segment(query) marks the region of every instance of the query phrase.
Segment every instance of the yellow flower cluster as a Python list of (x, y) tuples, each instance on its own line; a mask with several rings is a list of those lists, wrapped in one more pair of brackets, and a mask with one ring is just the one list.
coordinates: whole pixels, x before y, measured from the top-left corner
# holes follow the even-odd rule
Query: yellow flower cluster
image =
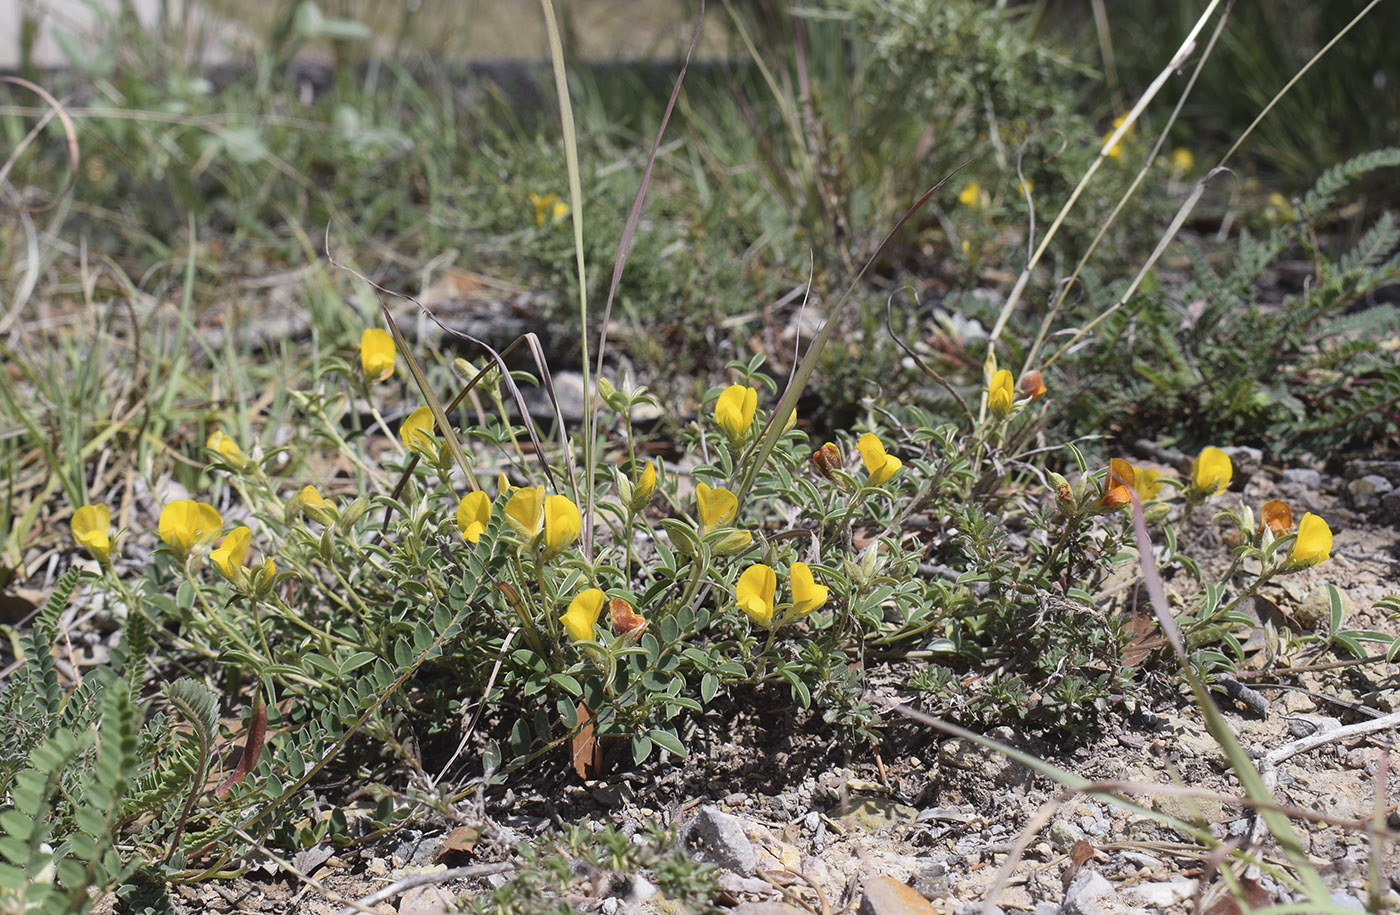
[(778, 608), (775, 604), (777, 580), (776, 570), (765, 564), (754, 564), (743, 572), (736, 583), (735, 594), (737, 605), (755, 624), (774, 632), (787, 623), (813, 612), (825, 603), (829, 595), (829, 586), (816, 584), (813, 574), (805, 563), (795, 562), (789, 566), (789, 580), (792, 593), (792, 602), (781, 615), (775, 616)]

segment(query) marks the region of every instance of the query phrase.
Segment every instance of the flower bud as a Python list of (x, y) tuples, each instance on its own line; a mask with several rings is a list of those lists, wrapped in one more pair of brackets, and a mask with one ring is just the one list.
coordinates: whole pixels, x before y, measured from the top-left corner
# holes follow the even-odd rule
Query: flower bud
[(834, 443), (826, 442), (812, 454), (812, 461), (818, 472), (828, 480), (833, 480), (833, 471), (841, 468), (843, 464), (842, 455)]

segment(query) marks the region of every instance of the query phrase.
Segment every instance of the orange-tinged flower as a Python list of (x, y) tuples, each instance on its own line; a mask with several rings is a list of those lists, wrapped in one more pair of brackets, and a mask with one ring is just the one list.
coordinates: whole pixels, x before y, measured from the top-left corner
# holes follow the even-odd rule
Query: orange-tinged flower
[(646, 627), (647, 621), (639, 614), (633, 608), (626, 600), (619, 598), (614, 598), (609, 601), (610, 620), (614, 634), (618, 636), (629, 636), (635, 640)]
[(1192, 482), (1195, 489), (1208, 496), (1217, 495), (1222, 492), (1229, 486), (1232, 476), (1232, 464), (1227, 454), (1219, 448), (1205, 447), (1193, 463), (1192, 474)]
[(371, 380), (383, 381), (392, 375), (396, 360), (396, 347), (394, 339), (388, 331), (377, 328), (369, 328), (364, 331), (360, 343), (360, 355), (361, 365), (366, 377)]
[(219, 548), (210, 553), (210, 561), (224, 578), (237, 585), (243, 575), (242, 568), (250, 551), (251, 543), (251, 530), (245, 526), (238, 526), (223, 538)]
[(1107, 511), (1113, 511), (1131, 504), (1132, 500), (1132, 492), (1136, 487), (1136, 479), (1134, 469), (1128, 461), (1115, 458), (1110, 461), (1110, 467), (1104, 483), (1104, 491), (1099, 502), (1100, 507)]
[(473, 544), (477, 543), (489, 524), (491, 512), (491, 500), (484, 491), (476, 490), (463, 496), (456, 511), (456, 523), (463, 538)]
[(887, 454), (882, 443), (875, 434), (867, 432), (858, 440), (857, 447), (868, 474), (867, 485), (878, 486), (892, 479), (902, 468), (902, 461), (898, 458)]
[(1291, 531), (1293, 524), (1291, 510), (1285, 501), (1275, 499), (1265, 502), (1261, 509), (1261, 519), (1257, 533), (1262, 536), (1263, 532), (1267, 528), (1275, 538), (1283, 536)]
[(1047, 390), (1042, 374), (1039, 370), (1031, 370), (1022, 376), (1020, 383), (1020, 389), (1022, 394), (1033, 400), (1045, 394)]
[(774, 569), (765, 564), (756, 564), (751, 566), (742, 573), (736, 584), (736, 603), (757, 625), (768, 628), (772, 625), (776, 587), (776, 574)]
[(158, 522), (159, 537), (182, 559), (197, 545), (208, 542), (218, 535), (222, 527), (222, 517), (212, 505), (192, 500), (176, 500), (163, 507)]
[(434, 424), (433, 415), (429, 407), (423, 406), (416, 409), (405, 418), (400, 426), (399, 433), (403, 443), (411, 448), (417, 447), (431, 451), (436, 449), (436, 441), (433, 434)]
[(1306, 513), (1299, 522), (1296, 538), (1290, 550), (1288, 559), (1289, 563), (1298, 567), (1315, 566), (1329, 558), (1333, 540), (1332, 533), (1325, 520), (1311, 513)]
[(820, 474), (828, 480), (833, 479), (833, 471), (842, 468), (844, 462), (841, 453), (834, 443), (826, 442), (812, 454), (812, 462)]
[(111, 545), (109, 533), (110, 521), (110, 511), (106, 504), (83, 505), (74, 512), (70, 524), (72, 534), (76, 542), (83, 547), (97, 560), (104, 562), (109, 558)]
[(732, 444), (738, 445), (743, 442), (752, 427), (757, 405), (757, 390), (751, 387), (736, 384), (728, 387), (722, 392), (716, 403), (715, 412), (716, 421)]
[(790, 567), (790, 582), (793, 598), (793, 617), (799, 617), (815, 611), (825, 603), (829, 594), (829, 586), (816, 584), (813, 576), (808, 566), (801, 562), (793, 562)]
[(550, 495), (543, 500), (543, 519), (545, 553), (546, 557), (556, 555), (577, 540), (581, 532), (581, 514), (574, 502), (564, 495)]
[(700, 532), (702, 536), (710, 531), (727, 524), (734, 519), (737, 512), (738, 503), (736, 495), (728, 489), (719, 488), (713, 489), (703, 482), (698, 482), (696, 486), (697, 505), (700, 522)]
[(598, 588), (588, 588), (578, 593), (571, 601), (567, 611), (560, 619), (565, 629), (574, 641), (592, 641), (594, 628), (601, 613), (606, 594)]
[(994, 374), (989, 384), (988, 393), (988, 407), (996, 417), (1005, 417), (1011, 410), (1014, 399), (1014, 380), (1011, 372), (1006, 369), (1001, 369)]
[(518, 488), (513, 491), (506, 503), (504, 511), (507, 522), (529, 543), (540, 532), (543, 522), (544, 486)]

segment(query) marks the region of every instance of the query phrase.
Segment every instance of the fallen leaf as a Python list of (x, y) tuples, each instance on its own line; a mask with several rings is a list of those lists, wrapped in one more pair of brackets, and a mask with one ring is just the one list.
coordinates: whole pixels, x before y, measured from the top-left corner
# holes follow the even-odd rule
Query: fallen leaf
[(602, 748), (595, 737), (593, 723), (593, 716), (586, 702), (580, 701), (577, 706), (578, 727), (570, 741), (571, 756), (574, 769), (581, 779), (587, 781), (598, 777), (603, 772), (604, 764)]

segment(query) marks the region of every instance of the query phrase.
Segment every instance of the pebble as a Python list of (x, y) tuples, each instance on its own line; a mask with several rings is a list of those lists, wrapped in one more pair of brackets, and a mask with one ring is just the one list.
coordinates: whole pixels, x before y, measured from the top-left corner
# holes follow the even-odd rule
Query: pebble
[(1382, 499), (1395, 488), (1385, 477), (1373, 474), (1364, 476), (1349, 482), (1346, 487), (1352, 506), (1359, 510), (1366, 510), (1382, 505)]
[(1068, 820), (1054, 820), (1048, 830), (1049, 839), (1056, 850), (1062, 853), (1068, 853), (1075, 843), (1086, 839), (1083, 829)]
[(1190, 899), (1196, 891), (1197, 887), (1195, 883), (1184, 878), (1180, 878), (1162, 882), (1144, 883), (1125, 889), (1122, 895), (1125, 902), (1136, 905), (1169, 908)]
[(738, 818), (707, 805), (701, 808), (693, 821), (686, 827), (683, 838), (685, 846), (698, 861), (715, 864), (741, 875), (754, 875), (757, 864), (757, 854)]
[(731, 910), (731, 915), (807, 915), (803, 910), (784, 902), (744, 902)]
[[(1328, 620), (1330, 616), (1330, 599), (1328, 589), (1323, 587), (1313, 589), (1297, 608), (1294, 615), (1300, 624), (1311, 627)], [(1341, 602), (1344, 618), (1352, 618), (1355, 612), (1355, 603), (1345, 590), (1338, 589), (1341, 596)]]
[(858, 915), (935, 915), (936, 911), (930, 903), (912, 887), (885, 876), (864, 877), (862, 883), (863, 897), (857, 911)]
[(1321, 488), (1323, 483), (1322, 475), (1319, 471), (1309, 468), (1289, 468), (1283, 470), (1282, 475), (1284, 481), (1312, 490), (1317, 490)]
[(1113, 886), (1103, 875), (1092, 869), (1084, 869), (1073, 881), (1068, 888), (1061, 909), (1063, 915), (1105, 915), (1114, 911), (1115, 893)]
[(455, 895), (439, 886), (428, 885), (413, 888), (404, 893), (397, 907), (398, 915), (444, 915), (448, 912), (457, 910)]

